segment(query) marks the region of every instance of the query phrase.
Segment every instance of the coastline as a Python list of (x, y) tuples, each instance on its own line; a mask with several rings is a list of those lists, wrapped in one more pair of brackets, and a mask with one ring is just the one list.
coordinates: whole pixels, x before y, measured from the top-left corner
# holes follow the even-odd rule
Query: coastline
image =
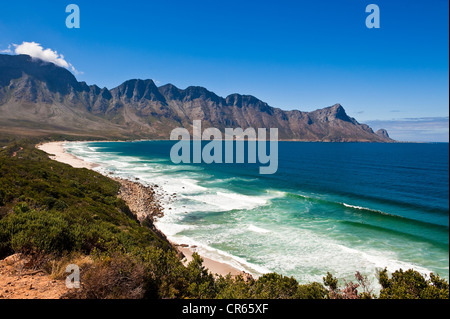
[(92, 163), (87, 162), (73, 155), (66, 152), (63, 146), (65, 142), (51, 142), (47, 143), (42, 143), (35, 146), (39, 149), (49, 154), (49, 158), (56, 161), (69, 165), (75, 168), (81, 168), (92, 169), (100, 166), (100, 165)]
[[(146, 218), (161, 217), (164, 209), (160, 204), (155, 192), (151, 187), (147, 187), (136, 181), (114, 178), (106, 176), (121, 183), (122, 187), (119, 196), (128, 204), (138, 220), (141, 221)], [(69, 165), (75, 168), (79, 168), (94, 169), (101, 166), (97, 164), (87, 162), (73, 155), (66, 152), (64, 146), (65, 142), (49, 142), (36, 145), (36, 148), (49, 154), (50, 159)], [(233, 276), (242, 275), (247, 278), (251, 275), (232, 266), (203, 256), (201, 256), (204, 261), (203, 266), (209, 270), (212, 274), (225, 276), (229, 274)], [(182, 243), (177, 243), (170, 241), (173, 247), (184, 256), (183, 262), (186, 266), (192, 259), (193, 252), (196, 252), (196, 247), (190, 247)], [(158, 228), (157, 230), (164, 235)]]

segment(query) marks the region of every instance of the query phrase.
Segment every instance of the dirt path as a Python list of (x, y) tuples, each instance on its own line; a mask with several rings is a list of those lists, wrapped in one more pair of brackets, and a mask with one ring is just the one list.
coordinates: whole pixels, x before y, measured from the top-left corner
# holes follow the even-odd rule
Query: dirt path
[(23, 149), (23, 147), (19, 147), (21, 148), (16, 152), (14, 152), (12, 153), (12, 157), (16, 157), (17, 156), (17, 152), (22, 151)]
[(68, 291), (63, 280), (54, 280), (46, 274), (42, 272), (31, 271), (23, 268), (26, 262), (20, 254), (15, 254), (0, 261), (0, 299), (58, 299)]

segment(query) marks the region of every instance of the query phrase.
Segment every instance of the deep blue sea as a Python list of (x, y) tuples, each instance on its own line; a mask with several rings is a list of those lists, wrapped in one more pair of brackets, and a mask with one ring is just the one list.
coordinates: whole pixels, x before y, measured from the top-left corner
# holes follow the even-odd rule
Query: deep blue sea
[(296, 278), (302, 283), (318, 281), (329, 271), (339, 278), (353, 279), (354, 272), (359, 271), (375, 281), (375, 269), (387, 267), (390, 271), (413, 268), (423, 273), (435, 272), (449, 280), (449, 144), (395, 144), (279, 142), (279, 169), (274, 175), (259, 175), (259, 164), (172, 164), (169, 151), (175, 142), (167, 141), (127, 142), (66, 143), (66, 148), (69, 152), (88, 161), (100, 164), (99, 171), (131, 179), (139, 178), (142, 183), (159, 184), (166, 215), (157, 221), (157, 226), (173, 241), (197, 246), (200, 254), (229, 264), (257, 275), (273, 271)]

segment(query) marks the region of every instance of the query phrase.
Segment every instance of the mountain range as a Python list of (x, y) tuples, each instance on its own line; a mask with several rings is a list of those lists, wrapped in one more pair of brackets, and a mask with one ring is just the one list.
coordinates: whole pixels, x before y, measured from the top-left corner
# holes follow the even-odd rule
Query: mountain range
[(213, 127), (221, 129), (228, 128), (278, 128), (280, 139), (287, 140), (333, 142), (393, 142), (385, 130), (374, 131), (367, 125), (358, 123), (354, 118), (349, 117), (343, 107), (338, 104), (311, 112), (304, 112), (297, 110), (288, 111), (273, 107), (253, 96), (237, 94), (232, 94), (224, 98), (202, 87), (192, 86), (182, 90), (171, 84), (158, 87), (152, 80), (131, 79), (110, 90), (78, 81), (71, 72), (54, 64), (24, 55), (0, 55), (0, 131), (35, 135), (52, 134), (61, 134), (116, 139), (168, 139), (173, 128), (182, 127), (191, 129), (194, 120), (202, 120), (202, 128)]

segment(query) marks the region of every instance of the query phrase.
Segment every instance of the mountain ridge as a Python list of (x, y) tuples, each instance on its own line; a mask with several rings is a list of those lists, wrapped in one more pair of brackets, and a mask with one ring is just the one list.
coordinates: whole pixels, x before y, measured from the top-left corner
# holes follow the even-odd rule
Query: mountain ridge
[(0, 127), (17, 128), (39, 131), (54, 131), (60, 133), (79, 134), (127, 139), (137, 138), (160, 139), (169, 139), (171, 130), (177, 127), (191, 128), (194, 120), (201, 120), (204, 128), (215, 127), (221, 130), (228, 127), (235, 128), (278, 128), (280, 140), (289, 140), (327, 142), (393, 142), (385, 130), (375, 132), (368, 126), (347, 115), (342, 105), (338, 104), (311, 112), (304, 112), (297, 110), (286, 111), (273, 107), (253, 96), (235, 93), (223, 98), (203, 87), (191, 86), (181, 89), (170, 83), (159, 87), (151, 80), (131, 79), (112, 89), (103, 88), (77, 81), (76, 77), (69, 71), (53, 64), (24, 55), (0, 55)]

